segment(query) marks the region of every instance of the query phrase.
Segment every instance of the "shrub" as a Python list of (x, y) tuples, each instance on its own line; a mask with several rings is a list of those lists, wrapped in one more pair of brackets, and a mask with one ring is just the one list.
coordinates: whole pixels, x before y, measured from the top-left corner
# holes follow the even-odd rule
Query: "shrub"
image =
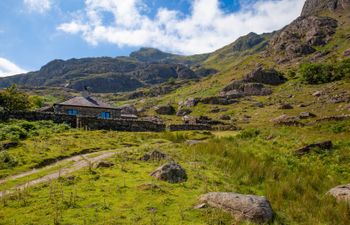
[(28, 110), (30, 109), (32, 105), (28, 95), (22, 92), (18, 91), (15, 85), (12, 86), (2, 91), (0, 91), (0, 104), (4, 111), (12, 112), (13, 111), (21, 111)]
[(245, 139), (249, 139), (257, 137), (260, 133), (260, 131), (256, 129), (248, 129), (244, 130), (237, 135), (238, 138)]
[(300, 69), (299, 70), (299, 74), (302, 80), (309, 84), (321, 84), (335, 81), (345, 78), (343, 77), (350, 78), (350, 59), (347, 59), (337, 63), (328, 64), (320, 63), (309, 63), (301, 65)]
[(16, 158), (11, 155), (6, 151), (2, 151), (4, 152), (0, 152), (0, 169), (7, 169), (15, 167), (17, 164), (18, 166), (18, 160), (17, 162)]

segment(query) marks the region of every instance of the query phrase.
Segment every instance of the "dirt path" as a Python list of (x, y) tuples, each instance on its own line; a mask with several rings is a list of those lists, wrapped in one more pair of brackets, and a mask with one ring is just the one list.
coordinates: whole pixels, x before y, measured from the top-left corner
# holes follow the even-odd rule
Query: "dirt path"
[(65, 168), (59, 169), (39, 178), (35, 179), (29, 181), (24, 184), (20, 185), (5, 191), (0, 191), (0, 197), (11, 193), (15, 190), (22, 190), (29, 187), (52, 180), (56, 179), (62, 176), (65, 176), (83, 168), (91, 165), (92, 164), (111, 157), (117, 153), (115, 152), (104, 152), (97, 156), (88, 158), (91, 155), (97, 153), (93, 153), (76, 156), (69, 158), (65, 159), (54, 164), (43, 168), (39, 170), (34, 170), (26, 172), (16, 175), (8, 177), (2, 180), (0, 180), (0, 184), (5, 183), (8, 181), (29, 176), (36, 173), (40, 172), (58, 165), (64, 162), (74, 162), (74, 164), (69, 166)]

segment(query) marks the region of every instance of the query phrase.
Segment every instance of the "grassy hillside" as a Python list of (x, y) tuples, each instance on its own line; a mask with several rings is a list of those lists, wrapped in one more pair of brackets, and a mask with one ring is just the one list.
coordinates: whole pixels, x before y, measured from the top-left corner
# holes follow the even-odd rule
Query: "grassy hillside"
[[(147, 133), (94, 132), (70, 129), (47, 136), (42, 133), (35, 137), (29, 137), (20, 141), (21, 145), (5, 152), (19, 163), (12, 166), (10, 170), (1, 169), (2, 176), (18, 173), (22, 168), (35, 164), (32, 160), (68, 154), (72, 151), (80, 151), (87, 148), (96, 150), (96, 154), (104, 150), (115, 151), (119, 153), (108, 160), (116, 165), (109, 168), (86, 168), (54, 181), (19, 191), (15, 191), (13, 195), (1, 198), (0, 213), (1, 224), (164, 224), (232, 224), (233, 220), (230, 215), (211, 208), (199, 210), (193, 208), (201, 194), (211, 191), (232, 191), (245, 194), (265, 195), (270, 200), (275, 213), (273, 224), (348, 224), (350, 219), (347, 205), (336, 201), (325, 194), (331, 187), (348, 182), (350, 178), (350, 171), (348, 165), (350, 161), (350, 122), (326, 122), (308, 127), (277, 127), (251, 128), (241, 132), (222, 132), (210, 134), (205, 132)], [(144, 153), (154, 149), (159, 149), (181, 164), (186, 169), (189, 178), (187, 182), (180, 184), (170, 184), (153, 179), (149, 174), (164, 162), (145, 162), (138, 160)], [(302, 157), (294, 156), (292, 152), (306, 144), (330, 139), (334, 142), (334, 148), (328, 153), (315, 152)], [(0, 190), (8, 189), (33, 178), (34, 176), (11, 181), (0, 185)], [(189, 146), (185, 141), (195, 139), (205, 139), (205, 143)], [(6, 126), (20, 125), (24, 122), (14, 121)], [(40, 171), (41, 176), (56, 168)], [(62, 164), (56, 166), (61, 167), (70, 165)], [(39, 151), (42, 157), (37, 156)]]

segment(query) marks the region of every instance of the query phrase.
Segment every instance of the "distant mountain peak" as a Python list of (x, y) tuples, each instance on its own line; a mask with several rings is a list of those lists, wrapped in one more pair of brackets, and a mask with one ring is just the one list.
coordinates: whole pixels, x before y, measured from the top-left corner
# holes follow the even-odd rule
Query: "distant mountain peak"
[(156, 62), (164, 60), (169, 58), (176, 57), (177, 55), (169, 53), (167, 53), (155, 48), (143, 47), (136, 51), (131, 53), (130, 56), (130, 57), (135, 58), (140, 61), (145, 62)]

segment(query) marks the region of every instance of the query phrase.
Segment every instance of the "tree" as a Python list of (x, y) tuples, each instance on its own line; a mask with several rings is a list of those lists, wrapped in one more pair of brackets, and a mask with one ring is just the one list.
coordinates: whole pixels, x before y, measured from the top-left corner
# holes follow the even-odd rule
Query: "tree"
[(2, 107), (4, 111), (8, 112), (29, 110), (32, 106), (29, 97), (30, 96), (25, 93), (21, 92), (17, 89), (16, 85), (12, 85), (12, 86), (4, 90), (0, 91), (0, 107)]

